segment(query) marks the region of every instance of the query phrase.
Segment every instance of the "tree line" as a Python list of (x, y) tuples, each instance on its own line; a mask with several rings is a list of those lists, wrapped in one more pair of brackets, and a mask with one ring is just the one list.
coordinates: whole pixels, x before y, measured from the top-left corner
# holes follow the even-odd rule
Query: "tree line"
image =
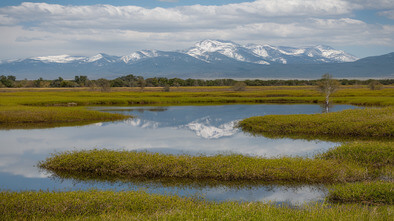
[[(86, 76), (77, 76), (72, 80), (66, 80), (61, 77), (53, 80), (44, 80), (43, 78), (39, 78), (36, 80), (17, 80), (15, 76), (11, 75), (6, 76), (1, 74), (0, 79), (0, 89), (5, 87), (10, 88), (33, 87), (41, 88), (50, 87), (58, 88), (56, 87), (99, 87), (103, 88), (120, 87), (138, 87), (142, 88), (147, 87), (171, 87), (206, 86), (233, 86), (242, 83), (246, 86), (315, 86), (319, 84), (320, 79), (316, 80), (261, 80), (257, 79), (251, 80), (217, 79), (212, 80), (196, 79), (190, 79), (170, 78), (162, 77), (144, 78), (140, 76), (129, 75), (120, 77), (110, 80), (102, 78), (95, 80), (91, 80)], [(380, 79), (376, 80), (372, 79), (366, 80), (360, 80), (338, 79), (339, 85), (374, 85), (378, 88), (379, 85), (389, 85), (394, 84), (394, 79)]]

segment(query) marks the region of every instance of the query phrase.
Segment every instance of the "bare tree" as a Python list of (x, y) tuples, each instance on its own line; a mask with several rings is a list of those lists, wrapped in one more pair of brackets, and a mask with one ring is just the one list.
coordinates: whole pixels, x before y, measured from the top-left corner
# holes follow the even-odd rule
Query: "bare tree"
[(333, 80), (331, 75), (327, 73), (328, 74), (324, 74), (321, 79), (318, 83), (318, 90), (322, 93), (323, 93), (325, 97), (325, 101), (324, 105), (325, 109), (325, 112), (329, 112), (329, 104), (330, 96), (337, 90), (339, 86), (339, 82), (336, 80), (334, 78)]

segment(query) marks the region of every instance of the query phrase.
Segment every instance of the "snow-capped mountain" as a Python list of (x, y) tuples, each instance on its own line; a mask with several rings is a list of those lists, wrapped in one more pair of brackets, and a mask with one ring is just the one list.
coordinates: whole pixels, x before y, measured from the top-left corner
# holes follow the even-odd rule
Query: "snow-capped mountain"
[[(0, 61), (0, 74), (9, 74), (14, 75), (19, 79), (23, 78), (34, 79), (41, 77), (48, 79), (54, 79), (60, 76), (66, 79), (72, 78), (76, 75), (86, 75), (91, 79), (104, 78), (113, 78), (128, 74), (141, 75), (145, 77), (155, 77), (206, 78), (319, 78), (324, 72), (346, 78), (353, 77), (394, 77), (394, 61), (392, 56), (373, 57), (366, 62), (343, 51), (334, 49), (328, 46), (319, 45), (308, 47), (295, 47), (275, 46), (259, 44), (251, 44), (241, 45), (230, 41), (214, 40), (205, 40), (196, 43), (193, 47), (184, 50), (174, 51), (144, 50), (133, 52), (124, 56), (113, 56), (102, 53), (90, 57), (65, 55), (51, 56), (44, 56), (8, 61)], [(383, 64), (379, 62), (384, 60)]]
[(351, 62), (357, 60), (358, 58), (340, 50), (336, 50), (328, 46), (318, 45), (319, 46), (296, 48), (290, 47), (250, 44), (243, 46), (230, 41), (212, 40), (204, 40), (195, 44), (195, 46), (186, 50), (174, 52), (169, 52), (154, 50), (145, 50), (137, 51), (121, 57), (108, 55), (103, 53), (90, 57), (63, 55), (55, 56), (46, 56), (30, 58), (30, 60), (36, 61), (40, 61), (44, 63), (86, 63), (99, 62), (118, 63), (122, 62), (126, 64), (137, 62), (146, 59), (160, 57), (170, 57), (177, 53), (178, 55), (182, 54), (186, 57), (189, 56), (208, 63), (237, 61), (268, 65), (275, 63), (285, 64), (308, 63), (312, 64), (317, 63), (330, 63)]
[(243, 46), (229, 41), (211, 40), (205, 40), (194, 44), (196, 45), (185, 52), (185, 53), (198, 59), (208, 62), (214, 62), (219, 60), (223, 60), (222, 56), (243, 62), (248, 62), (268, 65), (272, 63), (290, 64), (291, 63), (327, 63), (350, 62), (356, 61), (358, 58), (340, 50), (336, 50), (328, 46), (319, 45), (311, 47), (293, 48), (295, 47), (272, 46), (268, 45), (250, 44)]

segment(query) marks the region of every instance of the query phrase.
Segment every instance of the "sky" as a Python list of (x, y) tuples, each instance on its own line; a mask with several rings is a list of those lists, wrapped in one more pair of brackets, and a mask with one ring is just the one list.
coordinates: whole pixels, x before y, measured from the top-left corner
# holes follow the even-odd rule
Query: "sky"
[(139, 50), (150, 49), (170, 51), (190, 48), (197, 42), (207, 39), (229, 40), (241, 44), (253, 43), (297, 47), (319, 45), (327, 45), (347, 52), (360, 58), (394, 52), (394, 0), (226, 0), (84, 0), (58, 0), (36, 1), (0, 0), (0, 60), (16, 59), (43, 56), (67, 54), (77, 56), (93, 56), (99, 53), (122, 56)]

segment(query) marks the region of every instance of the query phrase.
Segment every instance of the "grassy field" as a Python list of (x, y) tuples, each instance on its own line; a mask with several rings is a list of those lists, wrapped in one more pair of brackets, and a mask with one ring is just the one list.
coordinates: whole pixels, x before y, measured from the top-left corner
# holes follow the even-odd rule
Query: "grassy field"
[[(199, 105), (244, 103), (245, 104), (268, 103), (321, 103), (325, 100), (314, 87), (300, 86), (268, 87), (249, 87), (244, 91), (232, 91), (231, 87), (189, 87), (171, 88), (171, 92), (162, 92), (160, 88), (146, 88), (142, 91), (134, 88), (117, 88), (110, 92), (93, 91), (85, 88), (69, 89), (0, 89), (0, 128), (6, 129), (15, 128), (48, 127), (75, 124), (84, 124), (101, 121), (110, 121), (125, 118), (119, 115), (107, 114), (92, 111), (88, 111), (80, 107), (99, 105)], [(343, 87), (332, 96), (333, 103), (379, 106), (387, 106), (394, 105), (394, 89), (390, 87), (380, 90), (371, 90), (365, 87)]]
[(348, 138), (355, 139), (392, 139), (394, 136), (394, 107), (387, 107), (383, 108), (372, 108), (349, 110), (338, 112), (322, 114), (302, 115), (270, 115), (253, 117), (242, 120), (239, 125), (243, 130), (255, 134), (260, 134), (269, 137), (297, 137), (313, 139), (344, 139)]
[(304, 205), (299, 207), (277, 206), (269, 203), (249, 202), (208, 202), (200, 199), (150, 194), (141, 191), (131, 192), (121, 192), (93, 190), (89, 191), (55, 192), (42, 191), (38, 192), (0, 192), (0, 220), (78, 220), (82, 219), (105, 220), (393, 220), (393, 206), (368, 206), (356, 204), (341, 205), (329, 204), (318, 204)]

